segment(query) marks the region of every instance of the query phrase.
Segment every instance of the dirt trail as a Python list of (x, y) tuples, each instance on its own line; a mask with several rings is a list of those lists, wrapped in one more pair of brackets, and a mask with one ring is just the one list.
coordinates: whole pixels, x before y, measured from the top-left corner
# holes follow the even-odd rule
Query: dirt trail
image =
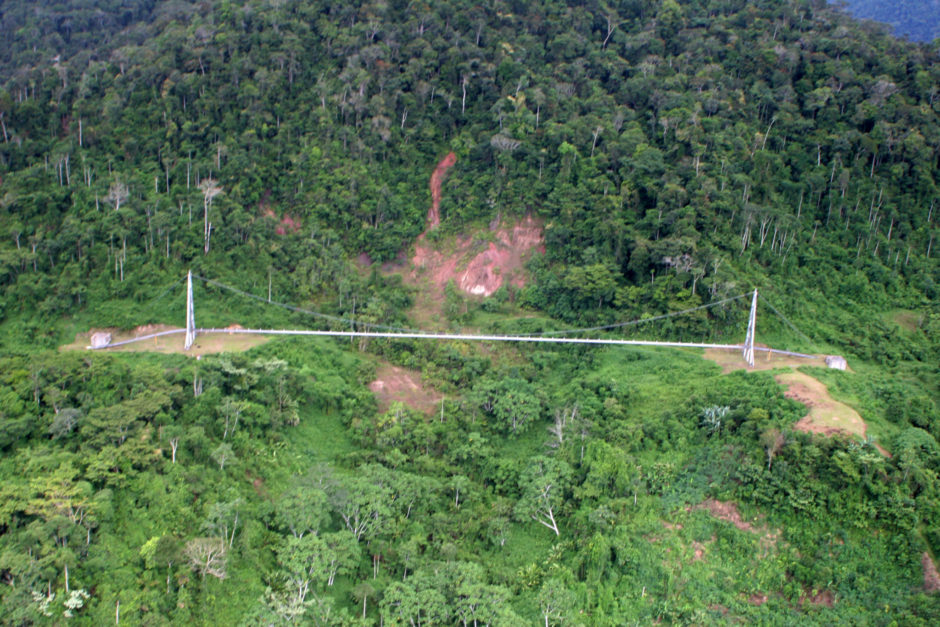
[(427, 230), (430, 230), (438, 226), (440, 222), (440, 215), (439, 210), (442, 197), (441, 186), (448, 170), (456, 163), (457, 157), (455, 153), (450, 152), (440, 161), (434, 170), (430, 178), (430, 187), (432, 203), (428, 213), (427, 224)]
[(830, 435), (840, 432), (864, 438), (867, 427), (859, 414), (852, 408), (832, 398), (826, 386), (815, 378), (800, 372), (777, 374), (774, 379), (786, 387), (785, 397), (799, 402), (807, 407), (809, 411), (794, 427), (799, 430)]

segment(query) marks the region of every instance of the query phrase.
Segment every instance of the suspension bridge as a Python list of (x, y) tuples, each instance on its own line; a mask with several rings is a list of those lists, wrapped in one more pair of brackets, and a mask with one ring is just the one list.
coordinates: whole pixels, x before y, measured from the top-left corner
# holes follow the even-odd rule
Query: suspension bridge
[[(815, 359), (815, 355), (755, 345), (758, 298), (758, 289), (749, 295), (744, 294), (682, 311), (604, 326), (512, 335), (486, 334), (437, 333), (351, 320), (274, 302), (209, 279), (195, 277), (206, 283), (258, 301), (332, 321), (351, 325), (351, 329), (250, 329), (238, 327), (216, 328), (196, 328), (193, 292), (193, 275), (191, 271), (187, 273), (186, 328), (166, 330), (120, 341), (110, 342), (88, 347), (94, 349), (106, 349), (169, 335), (184, 334), (184, 350), (190, 350), (198, 335), (223, 334), (245, 334), (252, 335), (411, 339), (531, 343), (603, 345), (717, 349), (740, 351), (745, 362), (753, 368), (755, 361), (755, 353), (760, 352), (800, 358)], [(664, 319), (725, 304), (751, 296), (751, 303), (744, 343), (739, 344), (642, 340), (595, 337), (569, 337), (574, 334), (604, 331)], [(808, 339), (779, 312), (768, 303), (777, 315), (804, 339)]]

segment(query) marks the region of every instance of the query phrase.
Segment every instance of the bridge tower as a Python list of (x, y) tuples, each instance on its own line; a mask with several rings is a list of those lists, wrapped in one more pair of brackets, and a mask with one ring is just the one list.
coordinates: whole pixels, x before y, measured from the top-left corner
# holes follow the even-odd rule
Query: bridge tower
[(184, 344), (184, 350), (189, 350), (194, 342), (196, 337), (196, 331), (194, 313), (194, 302), (193, 295), (192, 274), (189, 270), (187, 278), (187, 302), (186, 325), (186, 332)]
[(756, 329), (756, 316), (758, 293), (756, 288), (753, 293), (752, 301), (745, 341), (743, 348), (743, 356), (749, 367), (753, 367), (755, 363), (754, 356), (754, 341)]

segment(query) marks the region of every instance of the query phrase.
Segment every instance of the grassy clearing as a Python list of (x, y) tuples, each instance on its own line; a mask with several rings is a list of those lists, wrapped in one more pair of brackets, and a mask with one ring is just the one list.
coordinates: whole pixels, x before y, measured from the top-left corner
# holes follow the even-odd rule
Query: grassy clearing
[(756, 352), (755, 357), (755, 364), (753, 368), (748, 367), (740, 351), (728, 349), (705, 349), (703, 358), (717, 363), (725, 374), (738, 370), (746, 369), (750, 371), (770, 370), (780, 368), (797, 368), (801, 366), (825, 366), (825, 356), (817, 355), (810, 359), (806, 358), (794, 357), (766, 352)]
[(888, 319), (907, 331), (914, 332), (918, 330), (923, 320), (923, 315), (915, 311), (899, 309), (886, 314)]
[[(106, 352), (146, 352), (168, 354), (174, 353), (197, 356), (227, 352), (242, 352), (261, 345), (269, 341), (270, 337), (261, 335), (243, 334), (213, 334), (198, 336), (192, 347), (188, 351), (184, 349), (184, 333), (157, 337), (128, 344), (102, 349)], [(150, 325), (129, 331), (122, 331), (110, 329), (104, 330), (112, 334), (112, 343), (174, 329), (168, 325)], [(74, 342), (60, 347), (60, 351), (86, 350), (90, 343), (90, 335), (99, 330), (94, 330), (77, 334)]]
[(334, 462), (357, 449), (350, 438), (339, 412), (327, 413), (316, 409), (303, 414), (299, 425), (287, 431), (287, 447), (285, 452), (295, 459), (292, 470), (297, 473), (304, 473), (314, 464), (320, 462)]

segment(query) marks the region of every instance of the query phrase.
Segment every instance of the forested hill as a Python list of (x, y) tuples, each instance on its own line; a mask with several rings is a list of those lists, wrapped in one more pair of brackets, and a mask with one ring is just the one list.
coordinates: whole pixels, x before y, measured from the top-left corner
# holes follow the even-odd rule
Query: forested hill
[[(783, 297), (819, 303), (899, 299), (910, 306), (936, 298), (934, 262), (928, 258), (935, 232), (936, 174), (940, 141), (937, 50), (895, 40), (830, 10), (823, 2), (663, 2), (572, 6), (559, 2), (516, 6), (313, 3), (218, 3), (194, 13), (175, 2), (151, 9), (165, 18), (132, 28), (148, 33), (121, 47), (107, 46), (130, 35), (102, 36), (102, 48), (53, 61), (52, 52), (10, 51), (22, 65), (5, 78), (0, 104), (2, 119), (3, 204), (0, 277), (6, 314), (27, 310), (56, 314), (146, 292), (195, 262), (223, 277), (238, 260), (241, 281), (265, 281), (272, 267), (285, 297), (337, 301), (332, 242), (381, 262), (407, 248), (424, 226), (429, 171), (451, 149), (460, 163), (446, 183), (442, 226), (451, 231), (501, 215), (533, 214), (546, 220), (548, 251), (525, 302), (562, 318), (604, 320), (665, 307), (667, 299), (698, 304), (750, 284), (775, 285)], [(210, 253), (206, 254), (201, 181), (211, 176), (224, 192), (212, 201)], [(305, 228), (279, 238), (269, 213), (294, 216)], [(306, 246), (312, 232), (320, 247)]]
[[(11, 624), (60, 621), (204, 624), (354, 624), (533, 624), (880, 622), (886, 614), (908, 624), (936, 624), (940, 609), (925, 580), (940, 549), (938, 182), (940, 167), (940, 63), (938, 46), (897, 40), (881, 25), (856, 21), (820, 0), (676, 0), (451, 2), (260, 0), (112, 0), (105, 2), (3, 0), (0, 9), (0, 599)], [(674, 340), (741, 341), (741, 310), (708, 306), (756, 287), (783, 317), (761, 316), (758, 340), (798, 350), (845, 355), (855, 372), (809, 371), (862, 421), (850, 437), (823, 438), (793, 428), (806, 412), (769, 373), (724, 374), (694, 353), (474, 347), (462, 344), (273, 342), (250, 353), (204, 357), (56, 352), (80, 330), (183, 323), (180, 279), (188, 270), (247, 292), (356, 322), (522, 333), (607, 325), (689, 309), (695, 314), (615, 331)], [(544, 250), (525, 265), (526, 279), (483, 299), (448, 288), (428, 297), (402, 272), (429, 215), (431, 173), (444, 158), (451, 164), (441, 192), (440, 224), (420, 241), (447, 250), (459, 235), (485, 248), (502, 224), (544, 228)], [(298, 326), (313, 324), (299, 309), (283, 314), (201, 283), (199, 325)], [(398, 403), (381, 407), (366, 385), (407, 368), (429, 391), (434, 417)]]

